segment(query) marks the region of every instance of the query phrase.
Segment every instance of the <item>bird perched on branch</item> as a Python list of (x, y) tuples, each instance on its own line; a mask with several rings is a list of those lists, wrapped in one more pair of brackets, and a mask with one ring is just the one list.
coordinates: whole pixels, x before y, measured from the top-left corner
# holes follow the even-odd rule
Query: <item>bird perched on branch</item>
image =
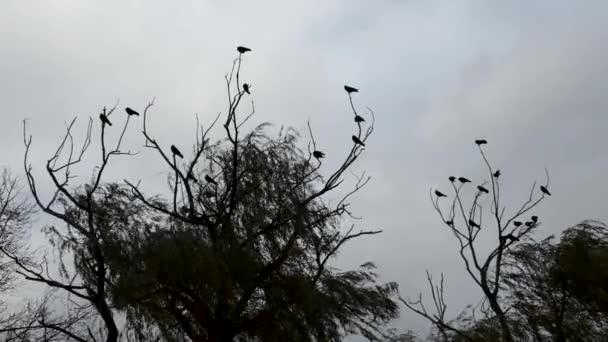
[(314, 152), (313, 150), (313, 155), (316, 159), (320, 159), (325, 157), (325, 153), (321, 151), (315, 150)]
[(112, 126), (112, 124), (107, 117), (107, 116), (102, 113), (99, 116), (99, 117), (102, 122), (102, 124), (106, 124), (110, 126)]
[(355, 115), (354, 121), (357, 123), (364, 122), (365, 120), (364, 118), (358, 115)]
[(480, 225), (475, 222), (472, 220), (468, 220), (469, 225), (473, 227), (480, 228)]
[(449, 226), (453, 226), (453, 221), (451, 220), (446, 220), (445, 223)]
[(525, 221), (525, 225), (528, 227), (530, 227), (534, 226), (535, 222), (531, 221), (527, 221), (526, 223)]
[(495, 178), (499, 178), (501, 174), (500, 170), (496, 170), (493, 175)]
[(518, 227), (522, 225), (522, 222), (518, 221), (514, 221), (513, 224), (515, 227)]
[(463, 183), (467, 183), (471, 182), (470, 180), (464, 177), (459, 177), (458, 179), (461, 183), (465, 184)]
[(438, 190), (435, 190), (434, 192), (437, 197), (447, 197), (447, 196)]
[(475, 140), (475, 144), (480, 145), (486, 144), (488, 143), (487, 140), (483, 139), (477, 139), (479, 140)]
[(548, 189), (544, 186), (541, 185), (540, 188), (541, 192), (549, 196), (551, 196), (551, 194)]
[(131, 107), (126, 107), (125, 110), (126, 112), (129, 116), (134, 115), (139, 116), (139, 113), (136, 111), (130, 108)]
[(243, 86), (243, 90), (248, 94), (250, 94), (250, 85), (246, 83), (244, 83)]
[(481, 192), (485, 193), (489, 193), (488, 189), (487, 189), (484, 187), (480, 185), (481, 186), (477, 186), (477, 189)]
[(179, 156), (177, 157), (183, 158), (183, 156), (181, 152), (180, 152), (178, 148), (173, 145), (171, 145), (171, 151), (173, 154), (174, 155)]
[(357, 136), (353, 135), (352, 138), (353, 142), (356, 144), (363, 146), (365, 146), (365, 145)]
[(347, 93), (350, 94), (354, 92), (358, 92), (358, 89), (347, 85), (345, 85), (344, 88)]
[(452, 176), (451, 176), (447, 179), (449, 179), (449, 181), (453, 183), (456, 179), (456, 177)]
[(251, 49), (243, 46), (239, 46), (238, 45), (237, 50), (240, 54), (243, 54), (247, 52), (252, 51)]
[(531, 220), (534, 222), (537, 222), (538, 220), (538, 216), (534, 215), (535, 216), (531, 216)]
[(212, 184), (217, 185), (217, 183), (213, 178), (208, 175), (204, 175), (206, 176), (204, 177), (207, 182)]
[(187, 179), (191, 179), (193, 182), (198, 183), (198, 180), (197, 180), (192, 172), (188, 172), (187, 177)]

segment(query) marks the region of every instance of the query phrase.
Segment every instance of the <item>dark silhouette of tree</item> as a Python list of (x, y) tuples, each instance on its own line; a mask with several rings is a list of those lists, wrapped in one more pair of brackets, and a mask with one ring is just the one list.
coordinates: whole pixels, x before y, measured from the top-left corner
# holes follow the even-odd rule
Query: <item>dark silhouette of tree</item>
[[(505, 253), (539, 225), (523, 226), (515, 226), (510, 224), (537, 206), (546, 196), (535, 198), (534, 191), (536, 184), (534, 184), (527, 200), (510, 214), (505, 213), (507, 209), (500, 201), (500, 182), (495, 175), (496, 171), (489, 162), (483, 149), (483, 144), (478, 144), (479, 150), (488, 172), (490, 181), (489, 199), (490, 203), (486, 204), (481, 190), (476, 192), (470, 205), (466, 206), (463, 196), (463, 185), (471, 181), (460, 176), (460, 184), (451, 182), (454, 194), (452, 203), (445, 208), (440, 207), (438, 199), (431, 196), (432, 202), (442, 221), (452, 223), (447, 225), (458, 243), (458, 252), (465, 265), (468, 274), (482, 293), (484, 306), (480, 309), (474, 309), (469, 312), (469, 316), (481, 310), (485, 319), (489, 319), (498, 324), (499, 340), (510, 342), (516, 340), (517, 335), (506, 312), (507, 308), (501, 300), (501, 283), (504, 271)], [(445, 340), (450, 336), (456, 336), (471, 341), (476, 339), (466, 331), (470, 327), (459, 325), (458, 321), (449, 321), (446, 316), (447, 305), (443, 298), (443, 277), (439, 287), (433, 283), (431, 277), (427, 274), (436, 313), (429, 312), (425, 306), (420, 295), (419, 300), (408, 300), (401, 298), (402, 303), (411, 310), (429, 320)], [(479, 233), (483, 231), (495, 235), (496, 244), (488, 250), (482, 250), (478, 242)], [(484, 220), (483, 209), (488, 204), (490, 208), (490, 220)], [(548, 172), (545, 187), (549, 185)]]
[[(307, 151), (299, 147), (299, 134), (289, 128), (272, 137), (266, 133), (267, 124), (260, 124), (247, 133), (241, 128), (255, 113), (253, 100), (250, 112), (242, 113), (240, 105), (245, 93), (240, 80), (242, 53), (250, 50), (239, 46), (239, 55), (226, 79), (229, 100), (223, 128), (226, 137), (212, 143), (208, 135), (220, 119), (220, 115), (205, 129), (197, 122), (196, 139), (191, 157), (178, 162), (174, 156), (184, 157), (173, 144), (167, 152), (146, 127), (153, 101), (146, 106), (141, 115), (145, 145), (164, 161), (170, 175), (170, 195), (147, 195), (139, 183), (127, 179), (121, 184), (104, 182), (103, 175), (110, 161), (119, 156), (133, 157), (134, 153), (122, 150), (121, 145), (132, 115), (127, 115), (122, 132), (115, 143), (108, 144), (103, 123), (100, 136), (101, 162), (94, 168), (92, 180), (77, 186), (71, 172), (84, 158), (91, 144), (94, 121), (90, 120), (82, 147), (76, 147), (73, 131), (75, 119), (69, 124), (63, 140), (46, 165), (46, 170), (56, 189), (47, 201), (41, 197), (28, 157), (33, 142), (24, 127), (26, 177), (31, 193), (39, 209), (63, 224), (47, 228), (47, 234), (60, 255), (59, 276), (55, 277), (39, 270), (49, 266), (20, 263), (20, 272), (27, 279), (64, 293), (71, 299), (64, 316), (44, 311), (35, 328), (52, 331), (63, 339), (118, 341), (121, 337), (129, 340), (208, 341), (339, 341), (346, 334), (359, 334), (376, 341), (406, 341), (410, 337), (384, 330), (383, 326), (398, 315), (396, 283), (378, 283), (373, 262), (366, 262), (355, 270), (341, 270), (331, 266), (331, 261), (348, 241), (364, 236), (379, 234), (380, 230), (355, 230), (348, 200), (370, 180), (364, 174), (357, 176), (354, 188), (331, 206), (327, 199), (343, 183), (345, 173), (361, 155), (363, 142), (373, 133), (374, 118), (364, 131), (358, 124), (357, 142), (334, 171), (321, 170), (321, 163), (313, 162), (316, 143), (309, 123), (310, 142)], [(117, 322), (117, 314), (126, 314), (127, 325), (122, 333)], [(115, 107), (101, 114), (109, 120)]]

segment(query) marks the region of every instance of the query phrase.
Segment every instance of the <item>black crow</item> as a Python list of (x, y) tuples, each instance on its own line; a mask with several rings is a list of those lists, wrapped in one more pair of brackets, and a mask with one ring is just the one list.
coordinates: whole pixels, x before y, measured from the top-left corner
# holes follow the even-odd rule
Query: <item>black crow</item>
[(112, 126), (112, 125), (108, 118), (103, 113), (99, 115), (100, 119), (102, 122), (102, 124), (106, 124), (110, 126)]
[(464, 177), (459, 177), (458, 179), (461, 183), (465, 184), (463, 183), (467, 183), (471, 182), (470, 180)]
[(522, 225), (522, 222), (518, 221), (514, 221), (513, 224), (515, 227), (518, 227)]
[(437, 197), (447, 197), (447, 196), (438, 190), (435, 190), (434, 192)]
[(173, 145), (171, 145), (171, 152), (175, 155), (181, 158), (183, 158), (183, 156), (179, 150)]
[(358, 115), (357, 116), (356, 114), (354, 119), (356, 123), (364, 122), (365, 120), (364, 118)]
[(243, 86), (243, 90), (248, 94), (250, 94), (250, 85), (246, 83), (244, 83)]
[(531, 217), (531, 219), (533, 222), (537, 222), (538, 220), (538, 216), (535, 215)]
[(207, 182), (212, 184), (217, 185), (217, 183), (213, 178), (208, 175), (204, 175), (206, 176), (204, 177)]
[(487, 189), (484, 187), (480, 185), (481, 186), (477, 186), (477, 188), (480, 192), (489, 193), (488, 189)]
[(472, 220), (468, 220), (469, 225), (473, 227), (480, 228), (480, 227), (477, 223)]
[(140, 114), (136, 111), (128, 107), (126, 107), (125, 110), (127, 114), (131, 116), (132, 115), (140, 116), (138, 115)]
[(501, 173), (500, 170), (496, 170), (493, 175), (496, 179), (497, 178), (500, 177)]
[(449, 226), (453, 226), (453, 221), (451, 220), (446, 220), (445, 223)]
[(313, 150), (313, 155), (316, 159), (320, 159), (325, 157), (325, 153), (321, 151), (315, 150), (314, 152)]
[(551, 194), (546, 187), (541, 185), (540, 188), (541, 192), (542, 192), (547, 195), (550, 196), (551, 196)]
[(241, 54), (251, 51), (253, 51), (251, 49), (246, 47), (240, 46), (238, 46), (237, 49), (237, 51)]
[(447, 179), (449, 179), (449, 181), (453, 183), (456, 179), (456, 177), (452, 176), (451, 176)]
[(527, 227), (531, 227), (534, 226), (535, 223), (532, 221), (529, 221), (525, 222), (525, 224)]
[(477, 139), (479, 140), (475, 140), (475, 144), (480, 145), (487, 144), (487, 140), (483, 139)]
[(365, 145), (357, 136), (353, 135), (352, 136), (352, 141), (356, 144), (360, 145), (365, 146)]
[(351, 87), (347, 85), (345, 85), (344, 88), (347, 93), (350, 94), (354, 92), (358, 92), (358, 89), (357, 88)]

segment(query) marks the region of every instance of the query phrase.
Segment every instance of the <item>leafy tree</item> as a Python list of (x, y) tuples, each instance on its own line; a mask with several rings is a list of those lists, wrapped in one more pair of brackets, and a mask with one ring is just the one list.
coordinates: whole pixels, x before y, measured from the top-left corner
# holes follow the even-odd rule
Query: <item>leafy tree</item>
[[(91, 144), (94, 121), (90, 119), (82, 146), (76, 147), (72, 120), (59, 147), (46, 164), (46, 170), (56, 188), (50, 199), (45, 202), (39, 193), (28, 158), (32, 140), (24, 130), (26, 149), (26, 174), (31, 193), (41, 210), (66, 226), (48, 226), (47, 233), (61, 260), (58, 278), (22, 263), (21, 271), (27, 279), (67, 293), (70, 303), (65, 314), (39, 320), (39, 327), (52, 330), (74, 340), (129, 340), (256, 341), (339, 341), (346, 334), (361, 334), (372, 340), (407, 339), (381, 327), (398, 315), (398, 305), (393, 299), (397, 289), (396, 283), (378, 283), (374, 263), (368, 262), (356, 270), (341, 270), (331, 266), (330, 261), (348, 241), (362, 236), (378, 234), (380, 230), (355, 231), (347, 200), (370, 181), (364, 174), (357, 177), (354, 187), (341, 198), (334, 194), (345, 179), (344, 175), (364, 151), (364, 144), (373, 132), (373, 112), (369, 112), (368, 122), (356, 121), (353, 143), (343, 162), (333, 172), (326, 172), (309, 123), (310, 141), (306, 150), (301, 149), (297, 132), (288, 129), (271, 136), (268, 124), (261, 124), (246, 133), (242, 127), (255, 113), (252, 100), (251, 111), (242, 116), (239, 105), (249, 96), (240, 80), (242, 57), (240, 53), (227, 77), (228, 107), (223, 125), (225, 138), (212, 142), (208, 134), (222, 116), (217, 117), (205, 130), (197, 121), (196, 141), (191, 154), (182, 153), (174, 145), (168, 148), (153, 137), (146, 125), (153, 101), (146, 106), (140, 118), (146, 145), (164, 161), (169, 171), (170, 195), (147, 195), (138, 182), (126, 180), (122, 183), (104, 182), (103, 175), (112, 159), (134, 154), (122, 148), (122, 141), (130, 123), (137, 118), (131, 109), (125, 116), (124, 125), (116, 143), (109, 143), (106, 133), (121, 121), (116, 106), (100, 114), (100, 135), (101, 163), (94, 168), (91, 182), (75, 185), (71, 170), (84, 159)], [(119, 332), (118, 314), (126, 313), (127, 327)], [(348, 94), (354, 117), (363, 117), (356, 110), (350, 92)]]

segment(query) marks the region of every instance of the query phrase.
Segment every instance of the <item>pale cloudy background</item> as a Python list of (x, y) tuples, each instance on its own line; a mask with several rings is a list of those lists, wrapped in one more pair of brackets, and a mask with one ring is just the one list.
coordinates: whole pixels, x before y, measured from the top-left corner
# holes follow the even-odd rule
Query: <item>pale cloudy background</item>
[[(453, 239), (436, 217), (428, 198), (429, 187), (448, 188), (447, 175), (463, 175), (480, 182), (486, 177), (472, 139), (483, 137), (490, 141), (487, 150), (494, 165), (503, 169), (505, 199), (518, 205), (535, 179), (543, 181), (545, 166), (550, 170), (553, 195), (537, 212), (544, 222), (539, 236), (555, 233), (583, 219), (607, 220), (608, 129), (608, 28), (605, 23), (608, 6), (607, 1), (440, 1), (436, 0), (368, 1), (163, 1), (3, 0), (0, 4), (0, 144), (2, 151), (0, 162), (21, 173), (23, 148), (20, 122), (27, 117), (34, 140), (32, 162), (39, 171), (68, 120), (77, 115), (82, 129), (88, 116), (96, 117), (103, 105), (111, 106), (120, 98), (120, 107), (129, 106), (139, 109), (156, 96), (151, 128), (164, 145), (174, 143), (186, 150), (193, 142), (195, 112), (206, 121), (225, 108), (224, 76), (235, 56), (235, 45), (248, 45), (255, 51), (245, 56), (244, 78), (252, 84), (258, 119), (303, 129), (307, 118), (311, 119), (319, 145), (328, 153), (328, 164), (341, 159), (351, 144), (352, 119), (342, 87), (345, 83), (361, 88), (355, 98), (356, 104), (373, 108), (377, 117), (376, 130), (362, 159), (356, 165), (357, 171), (366, 171), (374, 178), (368, 187), (353, 199), (353, 210), (364, 217), (359, 226), (385, 229), (383, 235), (352, 243), (341, 255), (337, 263), (350, 268), (370, 259), (377, 262), (383, 279), (399, 281), (402, 293), (413, 295), (426, 290), (424, 270), (446, 274), (447, 301), (453, 314), (479, 296), (465, 275)], [(127, 143), (142, 154), (126, 163), (116, 162), (111, 177), (143, 180), (153, 190), (162, 176), (155, 156), (143, 150), (138, 128), (132, 127)], [(427, 324), (405, 311), (397, 326), (426, 334)]]

